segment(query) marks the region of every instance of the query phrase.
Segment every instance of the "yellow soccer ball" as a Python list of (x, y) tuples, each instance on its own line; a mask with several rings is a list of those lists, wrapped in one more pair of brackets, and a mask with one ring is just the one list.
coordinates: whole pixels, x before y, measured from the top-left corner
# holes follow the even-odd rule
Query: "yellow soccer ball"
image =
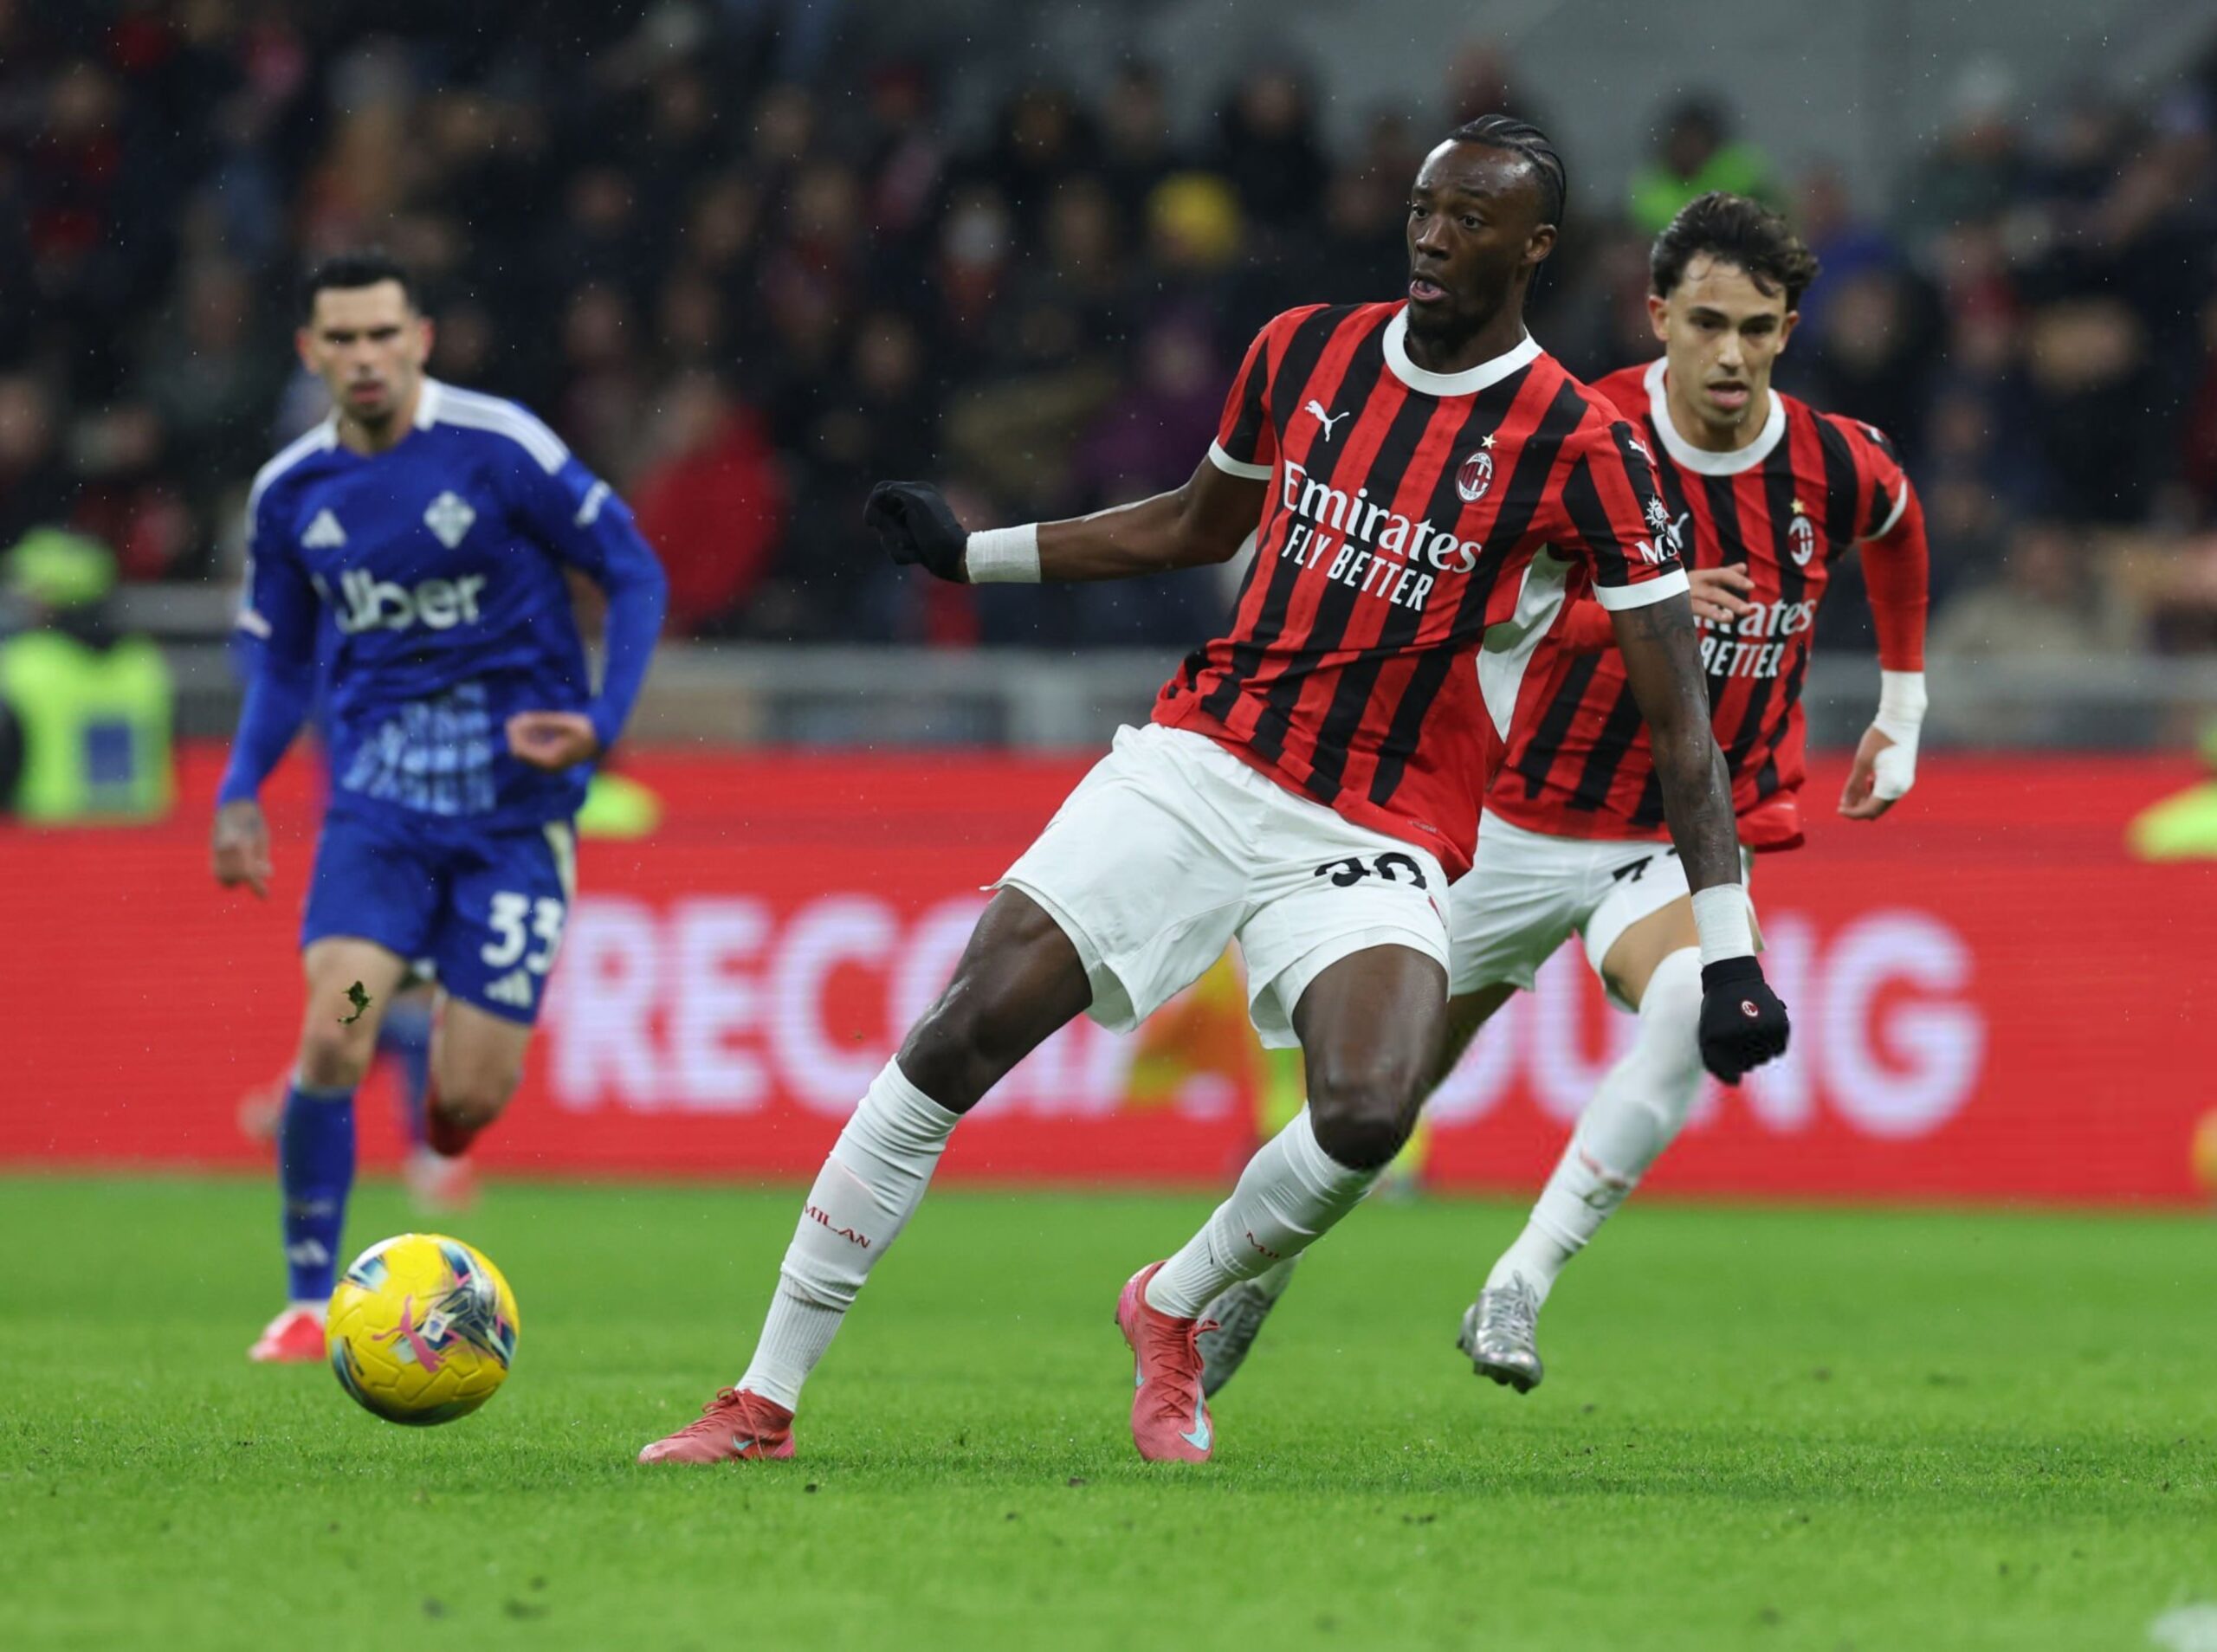
[(392, 1423), (423, 1426), (449, 1422), (479, 1409), (504, 1382), (514, 1360), (520, 1324), (516, 1300), (502, 1274), (480, 1251), (450, 1236), (410, 1233), (390, 1238), (369, 1248), (347, 1269), (329, 1301), (326, 1332), (328, 1357), (342, 1388), (365, 1409)]

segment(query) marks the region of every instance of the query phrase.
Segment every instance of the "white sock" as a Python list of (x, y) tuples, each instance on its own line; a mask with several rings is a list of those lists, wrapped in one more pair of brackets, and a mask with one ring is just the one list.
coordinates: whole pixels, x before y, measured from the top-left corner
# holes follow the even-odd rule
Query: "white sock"
[(778, 1285), (753, 1358), (738, 1386), (796, 1410), (802, 1385), (827, 1348), (871, 1268), (890, 1246), (921, 1202), (959, 1115), (937, 1105), (909, 1082), (890, 1061), (875, 1080), (836, 1143), (808, 1196), (793, 1239), (782, 1262)]
[(1255, 1153), (1230, 1196), (1212, 1215), (1202, 1229), (1154, 1274), (1145, 1293), (1149, 1306), (1173, 1317), (1193, 1318), (1225, 1287), (1289, 1262), (1354, 1206), (1376, 1180), (1380, 1170), (1352, 1170), (1329, 1157), (1317, 1142), (1306, 1107), (1285, 1128)]
[(1497, 1288), (1519, 1274), (1543, 1302), (1561, 1269), (1624, 1200), (1639, 1178), (1678, 1133), (1699, 1094), (1703, 1073), (1697, 1033), (1702, 996), (1699, 950), (1690, 946), (1667, 955), (1656, 967), (1642, 999), (1633, 1048), (1606, 1074), (1579, 1120), (1572, 1139), (1538, 1200), (1523, 1232), (1496, 1262), (1487, 1280), (1487, 1288)]

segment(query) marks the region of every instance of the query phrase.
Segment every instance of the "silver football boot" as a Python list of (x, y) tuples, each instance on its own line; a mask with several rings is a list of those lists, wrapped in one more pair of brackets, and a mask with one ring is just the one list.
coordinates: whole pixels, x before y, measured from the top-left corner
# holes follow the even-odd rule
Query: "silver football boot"
[(1237, 1282), (1212, 1299), (1199, 1316), (1204, 1326), (1194, 1343), (1203, 1359), (1203, 1389), (1205, 1397), (1212, 1397), (1239, 1371), (1262, 1325), (1288, 1284), (1297, 1256), (1281, 1262), (1255, 1278)]
[(1543, 1366), (1536, 1348), (1536, 1320), (1540, 1299), (1518, 1273), (1503, 1287), (1483, 1290), (1464, 1317), (1457, 1346), (1471, 1358), (1475, 1371), (1523, 1393), (1537, 1387), (1543, 1379)]

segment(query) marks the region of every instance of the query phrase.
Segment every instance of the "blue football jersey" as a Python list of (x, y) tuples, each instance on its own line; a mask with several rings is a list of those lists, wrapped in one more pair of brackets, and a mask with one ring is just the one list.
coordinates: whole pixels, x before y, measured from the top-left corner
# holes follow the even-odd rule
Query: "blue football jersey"
[(247, 588), (239, 623), (282, 668), (313, 672), (320, 694), (334, 813), (439, 817), (496, 829), (572, 816), (583, 799), (589, 765), (553, 774), (519, 762), (507, 750), (505, 721), (522, 710), (578, 711), (592, 716), (604, 750), (619, 732), (644, 661), (597, 700), (565, 571), (578, 569), (610, 592), (611, 642), (618, 608), (650, 608), (646, 647), (661, 614), (663, 575), (622, 500), (573, 457), (551, 429), (518, 404), (425, 379), (412, 429), (389, 450), (365, 456), (339, 444), (334, 419), (295, 440), (258, 474), (249, 498)]

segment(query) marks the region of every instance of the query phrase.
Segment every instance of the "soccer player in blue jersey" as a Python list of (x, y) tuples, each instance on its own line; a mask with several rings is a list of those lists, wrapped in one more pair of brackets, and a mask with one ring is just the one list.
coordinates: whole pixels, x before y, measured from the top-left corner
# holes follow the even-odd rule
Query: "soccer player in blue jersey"
[[(380, 254), (334, 258), (311, 276), (298, 351), (330, 391), (333, 414), (262, 467), (249, 498), (249, 570), (240, 626), (260, 641), (212, 831), (216, 878), (266, 898), (273, 866), (258, 792), (320, 694), (333, 784), (301, 929), (308, 1007), (279, 1134), (289, 1303), (249, 1352), (257, 1361), (318, 1360), (354, 1158), (353, 1094), (371, 1060), (381, 1015), (411, 973), (428, 967), (446, 999), (432, 1051), (431, 1145), (451, 1157), (500, 1113), (514, 1092), (573, 891), (572, 827), (595, 759), (617, 739), (641, 687), (665, 610), (666, 581), (626, 507), (539, 420), (514, 403), (437, 383), (424, 373), (433, 334), (404, 268)], [(566, 577), (574, 568), (607, 594), (604, 670), (594, 689)]]

